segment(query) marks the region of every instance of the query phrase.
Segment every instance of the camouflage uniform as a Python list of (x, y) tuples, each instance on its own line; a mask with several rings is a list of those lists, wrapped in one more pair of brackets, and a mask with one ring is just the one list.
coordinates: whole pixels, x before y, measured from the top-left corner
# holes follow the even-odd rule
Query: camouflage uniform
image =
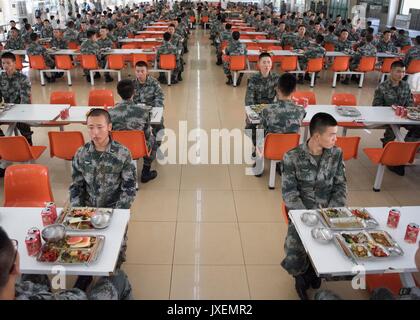
[(377, 47), (377, 51), (380, 52), (391, 52), (395, 53), (398, 51), (394, 44), (391, 40), (388, 42), (386, 42), (382, 40), (378, 42)]
[[(5, 103), (24, 104), (31, 104), (31, 84), (27, 76), (20, 72), (16, 71), (13, 75), (9, 77), (6, 72), (0, 73), (0, 102), (3, 97)], [(31, 129), (29, 125), (25, 123), (20, 123), (18, 122), (16, 126), (19, 130), (22, 135), (31, 143), (31, 139), (32, 133)], [(0, 127), (0, 136), (4, 135)]]
[(121, 269), (118, 272), (108, 277), (100, 277), (91, 287), (87, 292), (85, 292), (77, 288), (62, 290), (56, 292), (52, 292), (50, 282), (46, 275), (22, 275), (21, 280), (16, 283), (15, 287), (16, 295), (15, 293), (16, 300), (99, 300), (132, 300), (131, 286), (127, 276)]
[(376, 47), (371, 43), (367, 43), (360, 47), (359, 47), (352, 57), (352, 59), (350, 65), (350, 70), (355, 70), (359, 65), (362, 56), (363, 57), (376, 57), (377, 51)]
[(417, 45), (409, 49), (405, 56), (404, 61), (405, 66), (408, 67), (411, 61), (416, 60), (420, 60), (420, 45)]
[(21, 50), (25, 49), (25, 44), (22, 38), (20, 37), (14, 38), (10, 37), (7, 41), (4, 47), (5, 49), (10, 50)]
[[(164, 107), (164, 94), (160, 85), (158, 81), (154, 78), (148, 75), (145, 84), (141, 84), (138, 80), (134, 81), (135, 89), (133, 99), (134, 102), (140, 104), (144, 104), (151, 107)], [(157, 149), (160, 145), (164, 132), (164, 120), (162, 116), (161, 124), (153, 125), (153, 135), (158, 138), (157, 145)]]
[[(412, 287), (409, 295), (403, 295), (395, 296), (389, 289), (385, 288), (380, 288), (374, 289), (371, 295), (370, 300), (420, 300), (420, 288)], [(314, 299), (317, 300), (343, 300), (340, 296), (333, 292), (329, 290), (320, 290), (316, 292)]]
[[(310, 154), (306, 142), (286, 153), (283, 160), (282, 179), (282, 192), (283, 200), (288, 210), (311, 209), (316, 209), (320, 207), (341, 207), (346, 205), (347, 188), (346, 184), (345, 169), (342, 152), (339, 148), (335, 147), (323, 150), (323, 154), (317, 159)], [(284, 246), (286, 256), (280, 265), (291, 275), (296, 276), (303, 274), (308, 270), (310, 263), (304, 247), (294, 226), (293, 223), (289, 223), (288, 230)]]
[(77, 40), (79, 44), (82, 44), (85, 40), (86, 42), (87, 36), (87, 31), (80, 31), (77, 36)]
[[(256, 73), (258, 74), (253, 74), (250, 78), (248, 82), (245, 98), (245, 105), (268, 104), (273, 104), (276, 97), (276, 90), (279, 81), (280, 75), (274, 72), (270, 72), (266, 78), (262, 76), (261, 72)], [(248, 118), (246, 118), (246, 124), (245, 129), (252, 130), (251, 138), (254, 146), (256, 145), (256, 130), (257, 126), (249, 122)]]
[[(92, 55), (96, 55), (98, 61), (101, 61), (102, 64), (105, 59), (103, 59), (102, 58), (102, 54), (101, 56), (99, 44), (90, 39), (86, 39), (81, 45), (80, 50), (81, 54)], [(84, 73), (86, 76), (89, 75), (89, 71), (88, 70), (84, 70)], [(80, 37), (80, 32), (79, 35)]]
[(292, 32), (284, 32), (282, 36), (281, 43), (283, 47), (288, 45), (293, 47), (295, 43), (297, 36)]
[(28, 45), (26, 52), (27, 51), (27, 56), (34, 56), (39, 55), (43, 56), (46, 64), (49, 68), (53, 68), (55, 67), (55, 63), (53, 58), (49, 55), (46, 48), (38, 43), (39, 42), (34, 42)]
[(49, 27), (43, 27), (41, 31), (41, 38), (52, 38), (53, 36), (53, 29), (50, 25)]
[(119, 28), (113, 30), (113, 33), (116, 38), (126, 38), (128, 37), (128, 33), (127, 28), (126, 30), (123, 26), (121, 29)]
[(221, 47), (223, 42), (225, 41), (229, 43), (231, 40), (232, 42), (232, 33), (229, 31), (226, 30), (221, 32), (218, 40), (220, 41), (215, 43), (217, 44), (216, 45), (218, 57), (221, 57), (222, 53), (221, 52)]
[(163, 44), (157, 48), (156, 56), (157, 58), (158, 66), (160, 62), (160, 55), (165, 54), (174, 54), (176, 57), (177, 62), (176, 63), (176, 67), (174, 71), (173, 69), (172, 76), (174, 79), (178, 79), (178, 75), (180, 71), (180, 59), (177, 48), (172, 44), (168, 41), (163, 41)]
[(327, 34), (324, 38), (324, 44), (326, 43), (330, 43), (335, 45), (338, 40), (338, 38), (335, 34), (331, 33)]
[(359, 30), (355, 30), (357, 31), (353, 31), (349, 32), (348, 40), (357, 42), (359, 41), (361, 37), (360, 32)]
[[(390, 79), (388, 79), (380, 84), (375, 91), (372, 106), (388, 106), (397, 105), (401, 106), (408, 107), (413, 105), (413, 101), (410, 88), (406, 81), (400, 81), (397, 87), (394, 87)], [(420, 139), (420, 127), (413, 125), (404, 126), (408, 131), (408, 132), (404, 140), (408, 142), (419, 141)], [(395, 140), (395, 136), (393, 130), (389, 126), (385, 126), (386, 129), (384, 134), (384, 138), (381, 139), (384, 145), (389, 142)]]
[(306, 114), (304, 108), (295, 104), (289, 100), (281, 100), (269, 105), (262, 110), (260, 115), (261, 121), (260, 125), (264, 128), (265, 134), (272, 133), (298, 133), (300, 129), (301, 123), (304, 118)]
[(340, 52), (342, 52), (346, 50), (352, 50), (352, 43), (348, 40), (343, 41), (339, 39), (335, 42), (335, 51)]
[[(231, 40), (225, 50), (225, 54), (228, 56), (240, 56), (247, 55), (247, 50), (245, 44), (242, 43), (238, 40)], [(230, 65), (230, 61), (224, 61), (223, 64), (224, 73), (228, 76), (231, 76)]]
[(79, 43), (78, 34), (78, 32), (76, 30), (69, 28), (65, 30), (63, 34), (63, 39), (68, 43), (70, 42)]
[(316, 44), (310, 44), (302, 57), (300, 55), (299, 58), (299, 62), (301, 70), (305, 70), (307, 66), (307, 62), (311, 59), (324, 57), (326, 53), (326, 50), (320, 44), (314, 43)]
[(70, 187), (70, 201), (72, 206), (87, 206), (125, 209), (129, 209), (134, 199), (136, 193), (135, 189), (136, 171), (132, 161), (130, 151), (125, 147), (115, 141), (111, 140), (105, 152), (97, 152), (93, 142), (88, 142), (78, 150), (72, 161), (72, 183)]
[(57, 38), (53, 37), (50, 43), (52, 48), (53, 47), (54, 47), (58, 49), (67, 49), (68, 47), (67, 42), (62, 38)]
[(411, 41), (410, 37), (406, 34), (402, 35), (398, 35), (396, 41), (394, 43), (396, 47), (402, 47), (411, 45)]
[(23, 44), (28, 44), (32, 42), (32, 40), (30, 38), (31, 34), (35, 31), (30, 30), (32, 31), (27, 32), (23, 35), (22, 36), (22, 41), (25, 43)]
[(151, 107), (149, 106), (138, 104), (131, 100), (124, 100), (116, 105), (115, 107), (110, 109), (109, 112), (112, 121), (113, 129), (117, 131), (124, 130), (140, 130), (144, 132), (146, 141), (148, 148), (151, 152), (150, 156), (144, 158), (144, 165), (150, 167), (152, 162), (156, 156), (156, 147), (155, 138), (151, 131), (150, 120), (150, 115)]

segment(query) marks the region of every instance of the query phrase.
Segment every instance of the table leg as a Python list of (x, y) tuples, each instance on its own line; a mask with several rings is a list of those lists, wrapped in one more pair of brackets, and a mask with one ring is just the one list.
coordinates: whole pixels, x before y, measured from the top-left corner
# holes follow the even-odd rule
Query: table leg
[(13, 123), (9, 124), (9, 126), (6, 132), (5, 136), (12, 136), (14, 131), (16, 127), (16, 124), (18, 123)]
[(416, 285), (413, 277), (411, 273), (404, 272), (406, 273), (400, 273), (400, 277), (403, 289), (404, 288), (409, 288), (416, 287)]
[(398, 125), (392, 124), (391, 123), (391, 128), (393, 131), (396, 138), (396, 141), (403, 142), (404, 140), (404, 138), (400, 131), (400, 127)]

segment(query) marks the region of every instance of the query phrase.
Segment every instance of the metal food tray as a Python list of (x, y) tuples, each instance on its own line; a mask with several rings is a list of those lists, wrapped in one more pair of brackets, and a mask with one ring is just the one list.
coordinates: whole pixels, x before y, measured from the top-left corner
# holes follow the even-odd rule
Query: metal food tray
[[(371, 230), (367, 231), (346, 231), (336, 232), (333, 238), (335, 243), (341, 252), (342, 252), (350, 259), (354, 262), (357, 261), (364, 261), (379, 260), (396, 257), (403, 256), (404, 252), (398, 244), (386, 231), (380, 230)], [(375, 241), (371, 234), (372, 233), (376, 233), (383, 234), (391, 246), (386, 246), (382, 244)], [(361, 240), (360, 242), (352, 243), (348, 243), (343, 235), (344, 234), (356, 236), (357, 235), (361, 235), (365, 237), (366, 241)], [(373, 245), (381, 249), (387, 256), (383, 257), (374, 255), (368, 244)], [(353, 245), (354, 246), (360, 247), (366, 250), (367, 254), (366, 256), (360, 256), (354, 253), (352, 249)]]
[(411, 120), (418, 121), (420, 121), (420, 112), (416, 111), (409, 111), (407, 114), (407, 118)]
[(338, 106), (336, 109), (338, 114), (342, 116), (349, 117), (360, 117), (361, 115), (360, 111), (355, 107), (347, 106)]
[(358, 216), (351, 212), (354, 210), (358, 210), (364, 212), (366, 215), (367, 213), (368, 218), (364, 219), (365, 218), (360, 218), (363, 219), (365, 221), (368, 226), (377, 226), (379, 225), (378, 221), (374, 218), (372, 216), (369, 211), (365, 208), (361, 207), (349, 207), (348, 210), (351, 214), (352, 216), (356, 217)]
[[(57, 259), (54, 261), (42, 261), (41, 258), (44, 247), (48, 245), (48, 243), (44, 243), (41, 248), (40, 252), (37, 256), (36, 260), (41, 263), (47, 264), (74, 265), (81, 265), (83, 264), (87, 266), (95, 262), (102, 251), (104, 244), (105, 240), (105, 236), (101, 235), (82, 235), (76, 234), (78, 235), (67, 234), (65, 238), (69, 236), (72, 236), (96, 238), (95, 244), (90, 248), (81, 248), (61, 247), (56, 247), (59, 251)], [(63, 262), (61, 259), (61, 254), (67, 250), (91, 251), (90, 257), (87, 261), (79, 262)]]
[(254, 105), (250, 105), (251, 110), (257, 113), (258, 114), (260, 114), (264, 108), (265, 109), (268, 105), (269, 104), (258, 104)]
[[(73, 216), (69, 215), (71, 214), (72, 210), (78, 210), (91, 209), (96, 210), (101, 212), (105, 212), (110, 214), (110, 220), (112, 220), (114, 210), (111, 208), (103, 208), (83, 207), (64, 207), (57, 219), (55, 223), (59, 224), (63, 224), (68, 231), (78, 231), (85, 232), (90, 230), (94, 230), (96, 229), (92, 226), (89, 228), (81, 228), (70, 226), (67, 220)], [(90, 220), (86, 220), (84, 221), (88, 221)]]
[[(378, 224), (376, 220), (369, 215), (372, 219), (367, 220), (357, 217), (351, 213), (350, 209), (345, 207), (340, 207), (338, 208), (326, 208), (317, 210), (317, 211), (321, 218), (322, 223), (327, 227), (333, 230), (361, 230), (375, 228)], [(331, 217), (327, 215), (327, 211), (331, 210), (339, 211), (337, 217)]]

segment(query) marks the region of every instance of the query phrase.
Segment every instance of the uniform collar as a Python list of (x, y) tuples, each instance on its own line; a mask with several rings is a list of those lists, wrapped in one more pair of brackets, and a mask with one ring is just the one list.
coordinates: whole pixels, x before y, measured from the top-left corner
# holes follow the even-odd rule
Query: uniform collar
[[(107, 146), (106, 150), (102, 152), (109, 153), (115, 153), (115, 150), (116, 146), (114, 140), (113, 141), (110, 135), (110, 141), (108, 145)], [(96, 150), (95, 146), (93, 142), (94, 141), (90, 141), (89, 148), (89, 152), (95, 152)]]
[[(311, 162), (312, 164), (317, 165), (316, 162), (313, 157), (310, 153), (308, 146), (309, 139), (304, 143), (302, 145), (301, 151), (302, 150), (301, 156), (308, 158)], [(321, 161), (326, 157), (330, 156), (333, 148), (329, 149), (325, 149), (324, 147), (321, 157)]]

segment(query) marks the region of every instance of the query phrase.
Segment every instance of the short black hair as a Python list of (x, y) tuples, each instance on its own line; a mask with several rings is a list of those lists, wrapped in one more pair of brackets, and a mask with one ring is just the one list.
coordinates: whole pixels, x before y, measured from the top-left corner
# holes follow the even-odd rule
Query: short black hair
[(328, 27), (328, 31), (331, 33), (333, 33), (335, 29), (336, 28), (332, 25), (331, 25)]
[(373, 41), (373, 35), (371, 34), (367, 34), (365, 38), (367, 40), (365, 41), (369, 43)]
[(269, 57), (270, 59), (272, 58), (270, 54), (267, 52), (263, 52), (259, 55), (258, 60), (260, 60), (265, 57)]
[(344, 33), (342, 32), (347, 32), (348, 34), (348, 30), (347, 29), (343, 29), (342, 31), (341, 29), (340, 35)]
[(129, 79), (124, 79), (120, 81), (119, 81), (117, 85), (117, 91), (121, 98), (125, 100), (127, 100), (131, 98), (133, 96), (135, 87), (133, 81)]
[(172, 22), (170, 25), (169, 23), (168, 29), (170, 27), (174, 27), (175, 29), (175, 26)]
[(165, 41), (169, 41), (171, 38), (171, 34), (169, 32), (165, 32), (163, 36), (163, 38)]
[(290, 73), (284, 73), (284, 74), (280, 76), (278, 83), (278, 88), (283, 95), (288, 96), (292, 94), (295, 90), (296, 89), (297, 81), (295, 75), (294, 75)]
[(394, 61), (391, 65), (391, 69), (400, 68), (404, 68), (406, 67), (404, 63), (400, 60), (396, 60), (398, 61)]
[(401, 35), (404, 35), (405, 34), (405, 30), (403, 29), (401, 29), (397, 32)]
[(147, 62), (140, 60), (141, 61), (137, 61), (135, 65), (135, 67), (144, 67), (148, 68), (148, 66)]
[(390, 30), (385, 30), (383, 33), (383, 35), (390, 33), (391, 33)]
[(232, 34), (233, 41), (234, 40), (239, 40), (240, 36), (240, 35), (239, 31), (234, 31)]
[(89, 39), (93, 37), (95, 34), (96, 36), (96, 32), (93, 30), (88, 30), (86, 34), (87, 34), (87, 38), (89, 38)]
[(110, 115), (108, 111), (102, 108), (92, 108), (87, 114), (86, 120), (87, 119), (90, 117), (96, 117), (103, 116), (105, 117), (108, 124), (111, 123), (111, 119)]
[(37, 33), (34, 32), (30, 34), (30, 40), (32, 41), (36, 41), (39, 37)]
[(225, 28), (226, 30), (230, 30), (232, 27), (232, 25), (230, 23), (226, 23)]
[(417, 35), (415, 39), (415, 41), (419, 46), (420, 44), (420, 35)]
[(101, 29), (105, 29), (109, 31), (109, 30), (108, 26), (104, 25), (103, 25), (99, 28)]
[(10, 59), (14, 61), (15, 63), (16, 61), (16, 56), (11, 52), (5, 52), (1, 55), (1, 59)]
[(0, 290), (7, 284), (9, 277), (10, 271), (13, 265), (14, 261), (12, 261), (14, 254), (14, 247), (12, 242), (5, 231), (1, 226), (0, 229)]
[(324, 36), (321, 34), (317, 34), (315, 38), (316, 42), (316, 43), (320, 44), (324, 42)]
[(322, 134), (325, 131), (327, 127), (334, 127), (338, 125), (337, 122), (334, 117), (327, 113), (321, 112), (319, 112), (313, 116), (310, 122), (309, 128), (311, 137), (314, 133), (318, 133)]

